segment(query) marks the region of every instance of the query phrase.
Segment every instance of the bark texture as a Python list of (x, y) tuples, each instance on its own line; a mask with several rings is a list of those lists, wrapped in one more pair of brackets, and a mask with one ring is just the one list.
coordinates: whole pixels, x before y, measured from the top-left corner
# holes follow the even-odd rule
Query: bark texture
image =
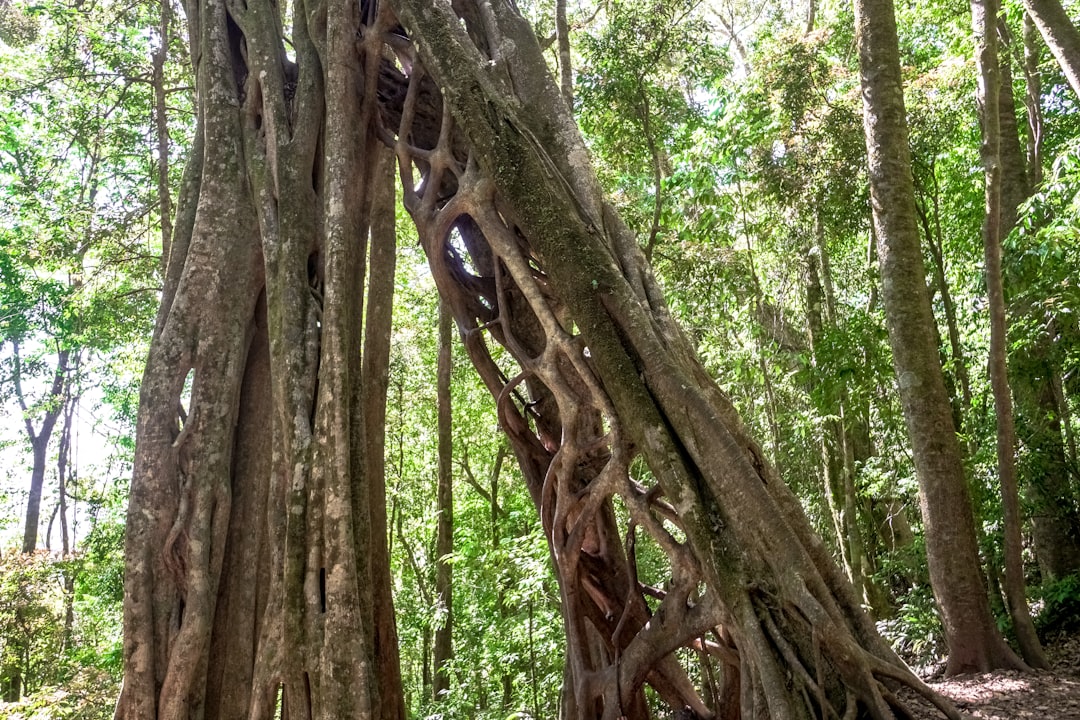
[[(393, 265), (393, 198), (388, 161), (378, 182), (379, 146), (373, 131), (374, 99), (382, 42), (357, 43), (362, 8), (356, 3), (315, 0), (295, 4), (287, 55), (278, 6), (267, 1), (192, 0), (185, 5), (197, 91), (197, 135), (180, 191), (161, 307), (142, 385), (135, 465), (127, 523), (125, 598), (125, 678), (116, 718), (270, 718), (279, 710), (289, 718), (404, 717), (389, 589), (381, 463), (381, 426), (384, 407)], [(368, 234), (374, 261), (366, 324), (362, 323)], [(191, 383), (190, 402), (183, 402), (185, 380)]]
[[(452, 309), (470, 358), (498, 401), (499, 417), (521, 464), (548, 537), (562, 594), (574, 718), (647, 718), (640, 690), (648, 683), (669, 706), (691, 716), (714, 717), (671, 654), (679, 646), (699, 647), (718, 657), (738, 686), (736, 715), (805, 718), (835, 713), (887, 718), (902, 704), (881, 681), (894, 677), (927, 692), (884, 645), (791, 495), (743, 429), (730, 403), (708, 377), (669, 314), (634, 238), (601, 196), (580, 136), (547, 69), (530, 27), (507, 1), (475, 4), (399, 0), (395, 5), (405, 30), (418, 41), (418, 63), (412, 67), (400, 114), (384, 134), (394, 137), (408, 209), (417, 224), (440, 293)], [(649, 534), (667, 554), (670, 573), (665, 590), (648, 586), (638, 574), (634, 549), (639, 532)], [(418, 127), (428, 75), (442, 92), (441, 122), (437, 134)], [(503, 344), (517, 364), (505, 369), (494, 360), (491, 344)], [(627, 508), (631, 522), (620, 528), (611, 510), (615, 498)], [(652, 473), (631, 474), (632, 460), (641, 455)]]
[[(998, 50), (998, 17), (1000, 10), (997, 0), (972, 0), (971, 5), (977, 66), (979, 70), (978, 96), (982, 129), (981, 155), (984, 167), (985, 202), (983, 227), (984, 259), (991, 331), (988, 364), (995, 409), (997, 462), (1004, 518), (1005, 593), (1009, 611), (1024, 660), (1032, 667), (1045, 669), (1049, 667), (1036, 633), (1026, 598), (1026, 585), (1023, 573), (1020, 504), (1015, 457), (1016, 436), (1006, 359), (1007, 327), (1002, 269), (1002, 242), (1004, 234), (1016, 223), (1016, 212), (1026, 179), (1021, 158), (1011, 92), (1005, 93), (1001, 60), (1007, 60)], [(1002, 141), (1006, 128), (1010, 131), (1008, 144)]]
[(1057, 61), (1073, 90), (1080, 96), (1080, 32), (1069, 17), (1060, 0), (1024, 0), (1024, 7), (1042, 36), (1046, 44)]
[(993, 621), (980, 570), (972, 509), (938, 354), (934, 321), (927, 291), (919, 239), (900, 68), (894, 9), (891, 0), (856, 0), (855, 9), (872, 205), (882, 283), (882, 295), (906, 425), (911, 439), (925, 529), (931, 582), (942, 615), (949, 651), (947, 674), (1023, 666), (1003, 641)]
[(450, 662), (453, 658), (453, 566), (451, 556), (454, 548), (453, 507), (453, 448), (451, 392), (452, 360), (451, 332), (452, 318), (444, 304), (440, 302), (438, 326), (437, 391), (437, 447), (438, 457), (436, 564), (435, 593), (441, 622), (436, 626), (433, 651), (434, 673), (434, 694), (436, 699), (442, 698), (450, 690), (451, 672)]
[(72, 353), (67, 349), (59, 349), (49, 389), (41, 403), (44, 409), (39, 425), (35, 427), (32, 417), (33, 411), (28, 405), (22, 386), (22, 365), (19, 345), (16, 341), (13, 346), (14, 364), (13, 378), (16, 398), (23, 416), (24, 428), (32, 450), (32, 465), (22, 545), (22, 553), (31, 553), (37, 548), (40, 520), (40, 508), (48, 456), (48, 447), (56, 424), (68, 402), (69, 362)]
[[(305, 0), (293, 6), (290, 43), (283, 43), (279, 10), (271, 0), (191, 0), (186, 8), (198, 87), (198, 132), (181, 191), (161, 310), (144, 379), (128, 527), (125, 615), (125, 679), (117, 718), (270, 718), (280, 702), (283, 718), (402, 718), (385, 560), (385, 495), (378, 461), (385, 386), (385, 288), (386, 226), (380, 141), (395, 150), (404, 196), (439, 288), (475, 367), (493, 395), (548, 537), (562, 596), (567, 644), (567, 694), (576, 719), (647, 718), (646, 685), (683, 717), (904, 717), (893, 681), (913, 686), (955, 719), (957, 712), (914, 677), (879, 637), (851, 587), (672, 319), (633, 235), (603, 199), (579, 133), (529, 26), (509, 1), (398, 0), (388, 3)], [(723, 709), (708, 706), (673, 653), (682, 646), (705, 652), (721, 675), (714, 698), (727, 700)], [(668, 557), (666, 575), (641, 578), (634, 547), (648, 533)], [(180, 403), (189, 374), (193, 389), (187, 407)], [(650, 471), (631, 472), (640, 456)], [(631, 520), (620, 526), (617, 503)]]

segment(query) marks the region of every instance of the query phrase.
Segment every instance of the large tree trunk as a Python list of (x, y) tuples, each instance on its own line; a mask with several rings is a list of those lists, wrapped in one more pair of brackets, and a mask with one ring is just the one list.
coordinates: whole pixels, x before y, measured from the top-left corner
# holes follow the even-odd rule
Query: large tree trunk
[[(307, 0), (294, 6), (288, 54), (273, 1), (192, 0), (186, 9), (197, 79), (198, 130), (180, 199), (161, 309), (144, 380), (128, 524), (125, 617), (125, 678), (117, 718), (270, 718), (279, 701), (287, 718), (401, 718), (396, 674), (383, 667), (385, 600), (384, 509), (368, 459), (379, 414), (369, 403), (385, 380), (362, 333), (365, 245), (375, 201), (378, 137), (396, 148), (407, 207), (416, 221), (436, 282), (462, 333), (468, 354), (492, 392), (548, 537), (560, 586), (567, 636), (569, 686), (581, 718), (647, 718), (645, 683), (673, 708), (701, 717), (712, 717), (673, 652), (688, 645), (717, 655), (737, 682), (742, 717), (806, 718), (850, 712), (884, 720), (902, 705), (886, 683), (894, 679), (918, 689), (954, 718), (957, 712), (915, 678), (877, 635), (850, 586), (671, 318), (633, 236), (601, 197), (585, 148), (528, 24), (508, 2), (397, 0), (403, 29), (384, 3)], [(638, 529), (648, 533), (669, 558), (666, 576), (640, 578), (634, 549)], [(489, 338), (503, 344), (519, 369), (500, 368), (489, 349)], [(190, 408), (179, 405), (188, 373), (194, 373)], [(629, 527), (619, 527), (616, 497), (630, 516)], [(652, 474), (630, 475), (639, 454)], [(371, 292), (384, 268), (372, 266)]]
[(972, 508), (939, 359), (919, 240), (901, 79), (894, 10), (891, 0), (856, 0), (855, 5), (872, 205), (877, 236), (884, 305), (906, 424), (911, 441), (926, 532), (927, 552), (933, 589), (941, 611), (949, 649), (947, 674), (1023, 666), (1003, 641), (992, 618), (979, 566)]
[[(982, 230), (990, 326), (989, 372), (993, 394), (996, 424), (996, 452), (1003, 511), (1005, 591), (1009, 611), (1024, 660), (1034, 668), (1047, 668), (1048, 664), (1036, 634), (1026, 598), (1026, 585), (1023, 573), (1020, 504), (1015, 460), (1016, 436), (1006, 359), (1007, 327), (1002, 270), (1002, 237), (1015, 222), (1017, 208), (1026, 178), (1022, 165), (1018, 168), (1014, 163), (1021, 162), (1011, 91), (1007, 93), (1008, 109), (1002, 100), (1003, 75), (999, 58), (997, 36), (999, 7), (997, 0), (972, 0), (971, 8), (975, 41), (976, 62), (979, 72), (978, 95), (982, 128), (981, 154), (984, 166), (985, 212)], [(1009, 158), (1012, 164), (1003, 168), (1003, 131), (1011, 130)], [(1002, 122), (1003, 117), (1012, 119), (1011, 126)], [(1008, 181), (1003, 177), (1010, 173), (1013, 179)]]
[[(288, 57), (276, 2), (192, 0), (185, 7), (196, 79), (197, 132), (180, 194), (161, 307), (142, 386), (135, 464), (127, 523), (125, 598), (125, 678), (117, 718), (271, 718), (280, 702), (287, 718), (403, 718), (389, 599), (383, 492), (376, 467), (367, 462), (385, 375), (386, 330), (389, 314), (387, 291), (376, 287), (391, 272), (384, 221), (373, 256), (390, 265), (372, 268), (367, 344), (361, 353), (366, 244), (379, 147), (372, 129), (380, 41), (356, 47), (361, 11), (357, 3), (313, 0), (294, 5)], [(192, 383), (190, 407), (180, 405), (189, 372)]]
[[(746, 434), (729, 401), (707, 376), (667, 309), (633, 236), (601, 197), (580, 136), (546, 68), (531, 29), (507, 1), (478, 4), (435, 2), (399, 0), (395, 4), (405, 28), (416, 39), (423, 73), (414, 65), (396, 135), (406, 204), (417, 223), (439, 292), (449, 301), (473, 362), (498, 401), (499, 413), (539, 506), (561, 584), (571, 678), (579, 718), (643, 717), (637, 698), (646, 682), (675, 709), (712, 716), (670, 654), (681, 645), (702, 646), (740, 667), (742, 717), (808, 718), (849, 709), (868, 717), (887, 718), (899, 702), (881, 681), (894, 676), (928, 693), (883, 643), (790, 493)], [(644, 587), (634, 558), (637, 529), (647, 532), (666, 553), (670, 568), (665, 591)], [(438, 136), (419, 134), (409, 99), (422, 97), (426, 72), (442, 90), (447, 109)], [(488, 341), (500, 342), (510, 351), (521, 371), (512, 376), (494, 360)], [(616, 495), (629, 512), (630, 524), (623, 533), (607, 510)], [(722, 624), (737, 650), (702, 637)], [(632, 478), (631, 462), (640, 453), (653, 475)], [(625, 569), (609, 566), (621, 541), (625, 549)], [(644, 591), (660, 600), (654, 611), (644, 600)]]
[(1080, 96), (1080, 32), (1069, 17), (1060, 0), (1024, 0), (1024, 7), (1038, 29), (1074, 91)]

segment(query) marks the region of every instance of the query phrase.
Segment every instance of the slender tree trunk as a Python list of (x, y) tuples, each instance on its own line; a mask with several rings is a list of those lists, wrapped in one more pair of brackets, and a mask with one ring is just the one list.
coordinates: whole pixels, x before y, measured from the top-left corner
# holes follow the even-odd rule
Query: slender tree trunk
[[(499, 550), (501, 543), (500, 516), (506, 513), (500, 509), (498, 502), (499, 494), (499, 480), (507, 452), (505, 444), (500, 444), (489, 477), (489, 493), (491, 533), (491, 547), (495, 556), (499, 557)], [(506, 586), (502, 579), (503, 568), (496, 566), (496, 581), (498, 586), (496, 592), (496, 610), (501, 621), (505, 621), (510, 615), (510, 609), (507, 605), (506, 596)], [(503, 711), (510, 712), (513, 704), (513, 677), (508, 668), (504, 668), (500, 676), (500, 682), (502, 694), (501, 707)]]
[(1031, 521), (1036, 557), (1045, 580), (1052, 581), (1080, 571), (1080, 515), (1077, 511), (1077, 496), (1070, 483), (1073, 473), (1063, 439), (1063, 424), (1054, 390), (1055, 366), (1051, 359), (1050, 339), (1040, 332), (1040, 337), (1031, 345), (1014, 354), (1010, 367), (1018, 413), (1017, 431), (1027, 451), (1023, 468), (1026, 479), (1026, 496), (1031, 508)]
[(166, 269), (169, 259), (172, 230), (172, 203), (169, 179), (169, 139), (164, 70), (167, 59), (171, 40), (172, 0), (159, 0), (160, 8), (158, 35), (159, 46), (152, 53), (152, 82), (154, 93), (154, 120), (156, 137), (158, 209), (162, 248), (161, 263), (162, 270)]
[[(1048, 665), (1036, 634), (1027, 603), (1022, 561), (1022, 542), (1018, 482), (1015, 463), (1016, 438), (1006, 360), (1007, 326), (1001, 264), (1003, 232), (1014, 223), (1019, 200), (1015, 188), (1008, 198), (1003, 197), (1002, 108), (1001, 92), (1003, 77), (997, 39), (999, 9), (997, 0), (972, 0), (971, 6), (976, 48), (976, 63), (980, 73), (978, 94), (982, 127), (981, 153), (985, 172), (985, 215), (983, 224), (984, 260), (991, 328), (990, 336), (989, 367), (997, 428), (997, 458), (1004, 516), (1004, 537), (1005, 590), (1009, 611), (1024, 659), (1031, 667), (1047, 669)], [(1020, 155), (1013, 121), (1013, 140)], [(1026, 179), (1021, 167), (1019, 178)]]
[[(931, 168), (934, 174), (933, 203), (933, 221), (924, 203), (916, 203), (916, 207), (933, 263), (932, 271), (934, 288), (940, 296), (945, 317), (950, 350), (950, 357), (948, 365), (952, 372), (946, 375), (945, 379), (952, 402), (954, 425), (958, 430), (962, 430), (965, 415), (973, 408), (973, 397), (957, 319), (955, 303), (948, 285), (940, 224), (936, 170)], [(968, 452), (974, 452), (973, 444), (969, 443)]]
[(562, 96), (568, 107), (572, 110), (574, 106), (574, 93), (570, 38), (566, 4), (568, 0), (556, 0), (555, 20), (557, 41), (560, 88)]
[(1065, 393), (1065, 389), (1062, 374), (1060, 367), (1053, 367), (1051, 373), (1051, 385), (1056, 405), (1056, 413), (1060, 420), (1064, 433), (1070, 466), (1075, 468), (1080, 466), (1080, 454), (1078, 454), (1075, 434), (1072, 428), (1072, 414), (1070, 409), (1069, 400)]
[[(1036, 556), (1046, 579), (1057, 579), (1080, 570), (1080, 518), (1076, 511), (1075, 496), (1069, 484), (1070, 470), (1062, 434), (1070, 428), (1062, 419), (1054, 388), (1054, 380), (1058, 370), (1052, 358), (1052, 330), (1046, 328), (1034, 341), (1014, 350), (1010, 355), (1011, 381), (1016, 402), (1018, 435), (1027, 451), (1027, 460), (1022, 468), (1027, 479), (1025, 493), (1032, 508), (1031, 520)], [(1027, 187), (1029, 191), (1042, 183), (1042, 147), (1043, 125), (1039, 68), (1041, 43), (1036, 25), (1029, 13), (1024, 15), (1024, 70), (1027, 89), (1025, 100), (1027, 112)], [(1037, 305), (1024, 306), (1013, 303), (1012, 311), (1019, 316), (1027, 315), (1034, 322), (1055, 324), (1042, 316), (1044, 309)]]
[[(844, 510), (841, 473), (843, 465), (838, 456), (840, 441), (837, 430), (839, 425), (831, 408), (823, 408), (822, 412), (827, 416), (823, 423), (821, 442), (823, 493), (836, 537), (836, 548), (848, 577), (854, 582), (855, 577), (850, 556), (850, 548)], [(824, 332), (823, 307), (825, 300), (819, 274), (817, 253), (819, 248), (804, 252), (807, 264), (806, 307), (812, 358), (816, 369), (811, 375), (817, 385), (816, 377), (820, 374), (820, 355)], [(829, 394), (829, 390), (817, 390), (817, 394)], [(816, 389), (812, 386), (810, 390), (813, 395)]]
[(435, 625), (434, 660), (434, 696), (437, 701), (449, 693), (451, 674), (450, 664), (453, 658), (453, 568), (452, 561), (454, 528), (453, 524), (452, 419), (451, 394), (452, 360), (451, 331), (452, 317), (445, 303), (440, 302), (438, 327), (437, 404), (438, 425), (437, 432), (438, 458), (436, 566), (435, 594), (440, 616)]
[(36, 550), (40, 519), (40, 507), (48, 458), (48, 446), (56, 423), (66, 404), (65, 395), (67, 391), (70, 351), (66, 349), (58, 350), (56, 364), (48, 392), (41, 402), (44, 407), (40, 425), (35, 429), (32, 417), (33, 410), (28, 406), (22, 385), (22, 363), (19, 343), (13, 343), (14, 364), (13, 379), (16, 397), (23, 415), (24, 426), (32, 451), (32, 467), (25, 519), (22, 553), (30, 553)]
[(393, 583), (390, 571), (389, 529), (384, 510), (386, 506), (386, 420), (397, 243), (396, 238), (396, 175), (393, 154), (387, 149), (379, 147), (372, 198), (372, 221), (370, 237), (367, 306), (365, 312), (363, 374), (366, 379), (363, 400), (366, 424), (365, 476), (369, 484), (371, 513), (372, 583), (374, 596), (376, 669), (380, 691), (382, 720), (405, 720), (405, 704), (401, 675), (398, 638), (392, 594)]
[[(417, 561), (415, 553), (404, 532), (402, 516), (398, 513), (397, 520), (397, 534), (410, 569), (412, 571), (421, 600), (425, 607), (435, 607), (435, 599)], [(421, 673), (421, 695), (425, 700), (433, 697), (433, 682), (431, 669), (432, 639), (431, 622), (425, 622), (421, 629), (422, 643), (420, 661)]]
[(1024, 69), (1026, 91), (1025, 100), (1027, 126), (1026, 163), (1028, 174), (1028, 187), (1034, 189), (1042, 183), (1043, 176), (1042, 165), (1043, 118), (1041, 98), (1041, 78), (1039, 68), (1041, 57), (1041, 47), (1037, 28), (1029, 13), (1024, 13), (1023, 20)]
[(1080, 96), (1080, 33), (1066, 12), (1060, 0), (1024, 0), (1024, 6), (1075, 92)]
[(994, 30), (996, 43), (999, 73), (997, 109), (999, 136), (998, 152), (1001, 171), (1001, 229), (1000, 236), (1003, 240), (1017, 223), (1020, 205), (1031, 195), (1032, 187), (1028, 181), (1027, 159), (1021, 143), (1020, 130), (1016, 112), (1016, 99), (1013, 88), (1012, 55), (1012, 35), (1004, 16), (999, 14)]
[[(58, 495), (58, 512), (60, 523), (62, 559), (70, 559), (72, 550), (68, 516), (68, 480), (71, 470), (71, 433), (74, 411), (77, 404), (77, 397), (69, 396), (66, 400), (63, 412), (63, 421), (57, 461)], [(72, 564), (62, 570), (64, 605), (64, 612), (62, 649), (66, 650), (71, 647), (74, 637), (74, 599), (75, 595), (76, 565)]]
[(855, 8), (872, 202), (885, 309), (900, 393), (918, 477), (932, 585), (941, 611), (949, 648), (947, 674), (1023, 666), (999, 635), (990, 611), (980, 570), (971, 504), (933, 332), (933, 317), (925, 284), (914, 199), (894, 11), (891, 0), (856, 0)]

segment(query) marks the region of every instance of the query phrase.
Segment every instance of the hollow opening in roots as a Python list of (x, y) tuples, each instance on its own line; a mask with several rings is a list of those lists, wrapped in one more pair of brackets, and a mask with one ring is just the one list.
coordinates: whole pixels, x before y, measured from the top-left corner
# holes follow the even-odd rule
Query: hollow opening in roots
[(193, 408), (192, 403), (195, 378), (195, 369), (191, 368), (188, 372), (182, 386), (177, 408), (179, 428), (182, 430), (186, 424), (191, 414)]

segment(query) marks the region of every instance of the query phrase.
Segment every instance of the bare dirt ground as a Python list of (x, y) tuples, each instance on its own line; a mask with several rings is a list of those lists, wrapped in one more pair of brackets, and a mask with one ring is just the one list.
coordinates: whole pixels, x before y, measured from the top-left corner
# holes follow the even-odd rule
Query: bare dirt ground
[[(956, 676), (948, 679), (936, 678), (927, 681), (930, 686), (951, 699), (965, 716), (974, 720), (1080, 720), (1080, 634), (1075, 634), (1047, 645), (1046, 649), (1052, 670), (1029, 673), (1006, 671)], [(917, 707), (916, 716), (918, 720), (929, 720), (944, 717), (929, 705), (921, 702), (911, 702)]]

